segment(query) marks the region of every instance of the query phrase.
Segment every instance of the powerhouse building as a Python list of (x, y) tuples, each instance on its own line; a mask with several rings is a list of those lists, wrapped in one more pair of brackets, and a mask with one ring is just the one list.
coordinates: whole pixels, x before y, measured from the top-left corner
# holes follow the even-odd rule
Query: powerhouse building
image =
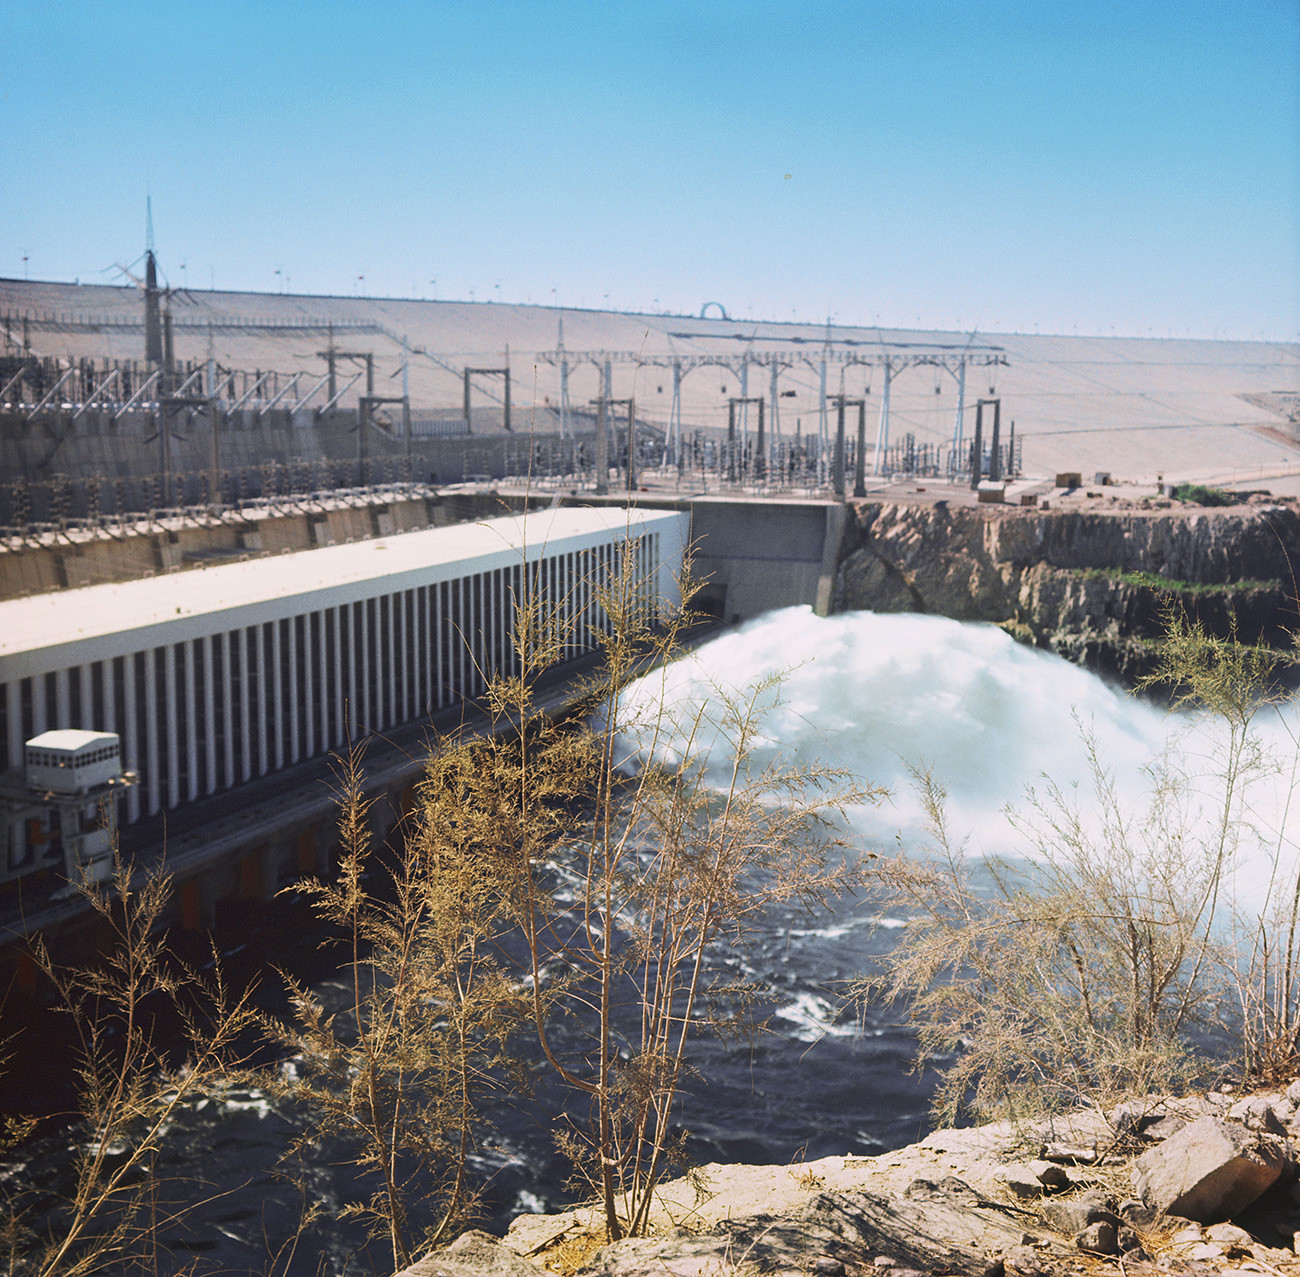
[[(481, 694), (491, 673), (514, 671), (515, 602), (530, 593), (566, 622), (566, 658), (585, 654), (609, 623), (599, 598), (602, 585), (630, 563), (638, 606), (650, 617), (678, 600), (677, 583), (690, 526), (686, 513), (608, 508), (560, 508), (119, 583), (100, 585), (0, 602), (0, 768), (9, 789), (21, 787), (25, 742), (53, 730), (112, 732), (120, 737), (122, 766), (140, 777), (122, 801), (125, 825), (226, 790)], [(44, 837), (29, 819), (10, 821), (0, 877), (14, 878), (39, 866)]]

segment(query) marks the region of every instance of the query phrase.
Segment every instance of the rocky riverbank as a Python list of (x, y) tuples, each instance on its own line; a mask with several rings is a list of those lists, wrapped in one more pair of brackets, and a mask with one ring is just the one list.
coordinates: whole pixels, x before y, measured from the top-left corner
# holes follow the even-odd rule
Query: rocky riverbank
[(1300, 1163), (1300, 1081), (1284, 1092), (1239, 1097), (1215, 1092), (1181, 1099), (1153, 1098), (1125, 1104), (1105, 1115), (1091, 1111), (1049, 1121), (938, 1131), (915, 1145), (875, 1157), (830, 1157), (796, 1166), (704, 1166), (691, 1176), (662, 1186), (653, 1235), (600, 1246), (592, 1209), (517, 1218), (502, 1241), (475, 1231), (405, 1271), (404, 1277), (544, 1277), (556, 1272), (622, 1277), (726, 1277), (730, 1274), (815, 1274), (819, 1277), (918, 1277), (923, 1274), (969, 1274), (973, 1277), (1043, 1277), (1084, 1273), (1149, 1274), (1300, 1274)]
[(1288, 649), (1297, 627), (1296, 580), (1300, 573), (1300, 509), (1295, 502), (1256, 498), (1249, 504), (1224, 508), (1158, 506), (1152, 502), (1112, 502), (1105, 508), (1042, 509), (984, 505), (866, 501), (853, 503), (841, 547), (833, 603), (835, 610), (917, 611), (1002, 624), (1019, 637), (1102, 673), (1132, 682), (1150, 665), (1150, 641), (1163, 634), (1162, 614), (1170, 598), (1214, 632)]

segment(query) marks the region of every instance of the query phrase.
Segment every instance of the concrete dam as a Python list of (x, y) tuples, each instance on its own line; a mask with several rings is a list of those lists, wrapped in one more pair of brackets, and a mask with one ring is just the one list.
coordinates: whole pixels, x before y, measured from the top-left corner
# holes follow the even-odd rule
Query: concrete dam
[[(593, 591), (630, 537), (647, 610), (671, 605), (683, 553), (691, 545), (694, 571), (705, 581), (696, 607), (729, 624), (798, 603), (817, 611), (915, 611), (1000, 623), (1021, 638), (1120, 676), (1159, 623), (1159, 591), (1124, 576), (1137, 570), (1164, 576), (1172, 590), (1200, 585), (1192, 604), (1215, 629), (1243, 617), (1247, 637), (1282, 644), (1295, 625), (1289, 565), (1300, 552), (1300, 515), (1287, 501), (1192, 512), (1159, 508), (1037, 510), (935, 500), (832, 502), (643, 497), (635, 508), (619, 502), (502, 512), (536, 503), (524, 493), (457, 494), (449, 507), (433, 496), (236, 521), (214, 517), (180, 529), (142, 530), (138, 539), (34, 548), (1, 556), (0, 722), (7, 819), (1, 891), (23, 906), (21, 924), (10, 909), (10, 934), (74, 921), (74, 904), (57, 896), (59, 882), (76, 868), (76, 831), (32, 804), (22, 777), (23, 742), (51, 730), (88, 729), (119, 734), (125, 767), (140, 778), (119, 801), (122, 845), (144, 861), (163, 859), (177, 879), (180, 916), (191, 927), (209, 924), (219, 901), (265, 896), (286, 876), (328, 868), (333, 837), (328, 755), (350, 741), (369, 738), (368, 773), (382, 832), (400, 816), (421, 766), (420, 739), (430, 724), (455, 725), (475, 703), (485, 670), (510, 668), (511, 601), (531, 581), (576, 623), (570, 659), (581, 659), (602, 622)], [(104, 584), (59, 589), (87, 577), (67, 565), (89, 560)], [(241, 561), (211, 568), (211, 546), (236, 546)], [(160, 547), (178, 547), (171, 571), (159, 572)]]
[[(82, 860), (102, 858), (90, 799), (39, 802), (23, 773), (26, 741), (67, 731), (116, 735), (128, 784), (117, 802), (123, 848), (174, 872), (184, 922), (206, 926), (220, 902), (266, 894), (283, 878), (329, 865), (329, 751), (369, 733), (368, 772), (381, 822), (398, 818), (420, 766), (422, 732), (453, 727), (474, 704), (484, 672), (509, 659), (509, 603), (527, 576), (576, 611), (575, 668), (600, 621), (580, 587), (608, 572), (615, 546), (633, 534), (651, 610), (672, 601), (672, 574), (686, 544), (703, 585), (696, 607), (727, 626), (784, 606), (926, 612), (998, 623), (1022, 639), (1123, 678), (1134, 674), (1160, 619), (1152, 572), (1212, 625), (1281, 643), (1294, 615), (1290, 565), (1300, 547), (1294, 506), (1265, 496), (1227, 511), (1184, 512), (1166, 497), (1174, 479), (1300, 492), (1300, 350), (1291, 345), (917, 332), (478, 304), (192, 292), (165, 301), (166, 340), (144, 360), (147, 300), (132, 289), (0, 280), (0, 764), (6, 813), (0, 888), (9, 935), (68, 922), (76, 912), (59, 885)], [(987, 474), (1008, 506), (977, 503), (974, 489)], [(979, 437), (983, 408), (1004, 434)]]

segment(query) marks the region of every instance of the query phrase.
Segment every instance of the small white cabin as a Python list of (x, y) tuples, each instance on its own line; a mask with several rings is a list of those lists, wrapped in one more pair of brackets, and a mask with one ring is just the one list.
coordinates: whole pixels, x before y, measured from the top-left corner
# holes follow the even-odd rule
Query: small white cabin
[(116, 733), (71, 729), (49, 730), (25, 742), (25, 762), (26, 784), (29, 791), (59, 795), (79, 795), (98, 790), (122, 778), (120, 739)]

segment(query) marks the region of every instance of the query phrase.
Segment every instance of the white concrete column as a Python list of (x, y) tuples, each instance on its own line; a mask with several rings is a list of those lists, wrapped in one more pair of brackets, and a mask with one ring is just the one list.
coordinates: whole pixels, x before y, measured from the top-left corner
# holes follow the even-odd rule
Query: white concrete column
[(233, 684), (231, 664), (233, 642), (238, 642), (238, 635), (227, 631), (217, 636), (216, 640), (221, 652), (223, 676), (221, 688), (224, 726), (223, 737), (223, 786), (229, 788), (235, 784), (234, 749), (236, 726), (233, 710)]
[(476, 695), (479, 694), (492, 670), (491, 637), (488, 581), (486, 572), (481, 572), (476, 575), (475, 589), (477, 613), (475, 631), (478, 653), (478, 676), (476, 682)]
[(396, 708), (396, 696), (398, 685), (398, 674), (396, 656), (397, 601), (393, 593), (389, 592), (383, 596), (379, 623), (383, 644), (383, 662), (380, 669), (379, 690), (379, 709), (381, 726), (390, 727), (397, 721)]
[(91, 664), (82, 664), (79, 673), (80, 687), (81, 721), (72, 725), (98, 731), (109, 730), (103, 724), (103, 720), (95, 716), (93, 689), (93, 677)]
[(441, 708), (445, 702), (444, 669), (443, 657), (446, 641), (444, 611), (443, 607), (444, 583), (439, 583), (431, 588), (432, 614), (432, 624), (430, 640), (430, 658), (433, 664), (435, 689), (434, 690), (434, 708)]
[(493, 602), (495, 617), (494, 628), (497, 657), (496, 671), (503, 675), (508, 675), (510, 671), (510, 654), (508, 644), (508, 610), (506, 596), (506, 569), (496, 570), (493, 576)]
[(427, 629), (429, 585), (416, 588), (413, 596), (412, 639), (414, 646), (413, 676), (414, 680), (414, 717), (422, 717), (426, 712), (428, 702)]
[(23, 819), (14, 819), (8, 826), (9, 833), (6, 868), (11, 871), (25, 864), (29, 857), (27, 842), (27, 821)]
[(453, 691), (454, 699), (464, 699), (466, 667), (466, 640), (467, 636), (465, 620), (466, 614), (465, 601), (466, 585), (464, 576), (457, 576), (455, 584), (454, 621), (453, 625), (454, 641), (456, 645), (456, 676)]
[(74, 725), (71, 721), (70, 694), (70, 670), (62, 667), (55, 672), (55, 720), (54, 727), (59, 730), (81, 725)]
[(492, 673), (491, 636), (489, 602), (489, 585), (486, 572), (479, 572), (476, 584), (478, 612), (476, 630), (479, 653), (479, 687), (483, 686)]
[[(361, 685), (360, 722), (362, 730), (367, 733), (374, 730), (374, 714), (371, 702), (371, 664), (369, 619), (371, 610), (371, 601), (363, 600), (353, 606), (358, 619), (358, 629), (360, 633), (360, 665), (359, 680)], [(377, 621), (377, 606), (375, 610)]]
[(270, 717), (274, 741), (273, 748), (274, 766), (277, 770), (284, 767), (286, 754), (286, 728), (283, 703), (283, 683), (281, 657), (282, 650), (280, 622), (271, 622), (269, 662), (271, 674), (270, 683), (273, 711)]
[(370, 634), (365, 615), (365, 598), (359, 598), (352, 606), (352, 667), (356, 681), (355, 708), (352, 712), (352, 721), (355, 725), (352, 739), (357, 740), (370, 728), (370, 682), (369, 678), (370, 644)]
[(419, 661), (420, 647), (419, 638), (421, 615), (421, 602), (419, 588), (412, 588), (404, 594), (404, 630), (406, 645), (406, 657), (404, 668), (406, 675), (406, 698), (403, 717), (404, 721), (411, 721), (420, 715), (420, 676)]
[(234, 634), (234, 642), (240, 653), (241, 675), (241, 691), (238, 710), (240, 723), (242, 759), (241, 780), (247, 781), (252, 775), (252, 749), (256, 718), (256, 699), (252, 692), (252, 665), (255, 636), (249, 627), (243, 627)]
[(202, 638), (203, 663), (202, 698), (204, 709), (206, 748), (206, 764), (203, 793), (212, 795), (218, 787), (218, 763), (217, 754), (215, 677), (214, 656), (219, 637), (208, 635)]
[(168, 644), (155, 650), (155, 654), (163, 663), (164, 704), (163, 709), (165, 729), (165, 747), (167, 755), (168, 796), (167, 807), (173, 807), (179, 804), (179, 766), (181, 742), (179, 738), (177, 709), (178, 703), (178, 691), (176, 675), (175, 646)]
[(347, 699), (346, 692), (347, 683), (346, 670), (343, 662), (340, 629), (340, 618), (347, 605), (339, 605), (329, 610), (335, 660), (331, 674), (334, 697), (334, 730), (332, 734), (326, 732), (323, 737), (323, 744), (327, 747), (340, 744), (345, 740), (345, 723), (344, 710)]
[[(138, 732), (139, 709), (136, 676), (135, 653), (127, 653), (124, 658), (124, 673), (122, 717), (124, 729), (122, 739), (124, 767), (129, 770), (141, 771), (141, 753)], [(142, 777), (140, 782), (127, 791), (127, 818), (131, 823), (139, 819), (143, 794), (148, 778)]]
[(100, 662), (103, 691), (102, 707), (103, 711), (103, 730), (122, 735), (117, 715), (116, 694), (113, 657), (109, 657)]
[(398, 616), (397, 650), (400, 675), (397, 685), (399, 695), (395, 723), (405, 723), (413, 717), (410, 707), (410, 692), (411, 688), (410, 663), (412, 652), (412, 645), (409, 632), (409, 621), (412, 608), (407, 606), (410, 601), (410, 591), (400, 591), (395, 598)]
[(263, 625), (259, 623), (250, 628), (253, 650), (252, 658), (257, 667), (257, 690), (255, 716), (258, 756), (257, 775), (264, 775), (270, 770), (268, 754), (268, 714), (270, 706), (269, 671), (267, 667), (267, 644)]
[(185, 794), (186, 801), (192, 801), (197, 797), (199, 789), (199, 778), (196, 683), (195, 658), (195, 642), (187, 641), (179, 645), (182, 658), (183, 693), (185, 710), (185, 739), (183, 743), (187, 765), (186, 771)]
[(560, 608), (560, 615), (563, 637), (560, 655), (562, 659), (570, 659), (574, 651), (574, 636), (576, 613), (578, 555), (576, 551), (570, 551), (562, 554), (561, 561), (563, 585)]
[(32, 736), (41, 735), (48, 727), (47, 720), (46, 675), (34, 675), (32, 679)]
[[(313, 757), (316, 752), (316, 725), (320, 706), (325, 701), (325, 690), (323, 676), (323, 663), (318, 662), (312, 632), (313, 617), (317, 619), (318, 635), (323, 636), (323, 614), (308, 612), (303, 619), (303, 650), (301, 656), (305, 717), (304, 757)], [(318, 679), (317, 671), (318, 667), (322, 676)]]
[(359, 689), (357, 677), (357, 669), (359, 658), (360, 638), (357, 619), (360, 604), (352, 603), (342, 605), (343, 628), (348, 638), (346, 718), (345, 740), (355, 740), (358, 734), (360, 718)]
[(300, 711), (299, 707), (298, 686), (301, 675), (298, 658), (296, 624), (292, 617), (285, 623), (277, 623), (277, 634), (284, 627), (287, 650), (288, 689), (289, 699), (288, 726), (288, 762), (297, 762), (301, 756), (299, 742)]
[(24, 745), (21, 711), (21, 680), (16, 679), (6, 682), (0, 690), (6, 699), (6, 745), (10, 768), (21, 771), (25, 768)]
[(389, 726), (395, 726), (405, 720), (403, 705), (403, 687), (405, 679), (403, 630), (404, 626), (404, 596), (401, 590), (388, 595), (390, 600), (388, 641), (389, 661), (388, 685), (389, 689)]

